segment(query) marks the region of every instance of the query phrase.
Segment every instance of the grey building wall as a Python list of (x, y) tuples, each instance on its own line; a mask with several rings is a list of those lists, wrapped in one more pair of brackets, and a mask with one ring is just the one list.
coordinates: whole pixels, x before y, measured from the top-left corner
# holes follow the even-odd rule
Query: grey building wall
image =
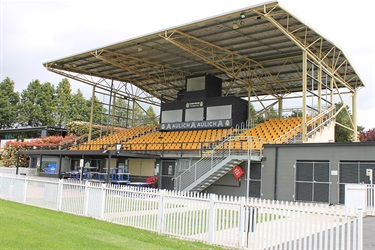
[(265, 145), (264, 154), (265, 158), (262, 177), (262, 191), (261, 198), (282, 200), (291, 201), (295, 201), (295, 165), (297, 161), (302, 160), (310, 161), (315, 160), (324, 160), (329, 161), (331, 170), (330, 181), (330, 203), (335, 204), (339, 203), (339, 165), (340, 161), (375, 161), (375, 143), (312, 143), (308, 144), (267, 145)]
[[(232, 172), (231, 171), (229, 172), (207, 188), (204, 192), (213, 193), (222, 195), (241, 196), (246, 196), (247, 178), (248, 161), (245, 161), (238, 165), (245, 171), (245, 174), (241, 176), (239, 180), (236, 180)], [(260, 162), (252, 161), (254, 162), (250, 162), (250, 173), (253, 166), (261, 164)], [(254, 197), (254, 192), (249, 191), (250, 195), (248, 196), (253, 197)], [(250, 180), (249, 184), (252, 185), (252, 180)]]

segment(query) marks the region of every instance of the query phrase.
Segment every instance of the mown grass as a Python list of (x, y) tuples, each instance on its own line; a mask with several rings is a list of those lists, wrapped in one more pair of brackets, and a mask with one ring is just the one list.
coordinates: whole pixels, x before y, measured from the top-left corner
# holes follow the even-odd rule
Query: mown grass
[(184, 241), (150, 232), (97, 220), (30, 206), (3, 200), (0, 199), (0, 249), (220, 249), (222, 248), (207, 245), (197, 242)]

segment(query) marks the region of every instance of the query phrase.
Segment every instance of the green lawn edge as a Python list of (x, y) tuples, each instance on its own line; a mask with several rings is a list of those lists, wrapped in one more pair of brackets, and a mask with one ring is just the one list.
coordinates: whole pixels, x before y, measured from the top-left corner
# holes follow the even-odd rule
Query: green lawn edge
[(120, 225), (85, 217), (68, 214), (61, 212), (40, 208), (0, 199), (0, 249), (224, 249), (219, 247), (208, 245), (198, 242), (182, 240), (135, 228)]

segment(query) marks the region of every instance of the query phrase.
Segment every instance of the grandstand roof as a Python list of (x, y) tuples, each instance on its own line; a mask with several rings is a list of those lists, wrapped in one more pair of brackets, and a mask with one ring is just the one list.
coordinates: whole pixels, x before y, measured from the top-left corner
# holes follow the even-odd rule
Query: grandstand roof
[[(302, 65), (303, 59), (302, 52), (306, 51), (311, 63), (321, 65), (323, 69), (333, 75), (338, 88), (356, 89), (364, 85), (353, 67), (339, 48), (284, 9), (276, 1), (266, 3), (177, 27), (171, 28), (133, 39), (121, 42), (43, 64), (49, 70), (73, 78), (78, 75), (93, 76), (132, 84), (151, 95), (166, 102), (173, 101), (177, 98), (177, 93), (185, 88), (185, 77), (202, 74), (211, 74), (223, 79), (223, 96), (248, 96), (249, 85), (253, 93), (259, 96), (270, 95), (276, 97), (302, 91)], [(96, 85), (108, 90), (112, 87), (107, 83), (98, 81)], [(91, 86), (93, 82), (87, 81)]]

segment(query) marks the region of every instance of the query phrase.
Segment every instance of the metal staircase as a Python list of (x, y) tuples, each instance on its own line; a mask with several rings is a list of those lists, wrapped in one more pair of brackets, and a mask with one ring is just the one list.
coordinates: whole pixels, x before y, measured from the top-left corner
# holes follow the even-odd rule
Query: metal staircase
[[(231, 171), (233, 167), (241, 163), (246, 160), (250, 160), (259, 161), (261, 158), (261, 152), (258, 150), (251, 150), (252, 137), (246, 137), (236, 136), (234, 137), (230, 137), (225, 140), (216, 146), (213, 150), (209, 151), (199, 160), (178, 176), (175, 178), (176, 182), (176, 189), (182, 191), (198, 192), (203, 190), (230, 171)], [(247, 144), (247, 150), (239, 149), (235, 147), (235, 143), (239, 141)]]

